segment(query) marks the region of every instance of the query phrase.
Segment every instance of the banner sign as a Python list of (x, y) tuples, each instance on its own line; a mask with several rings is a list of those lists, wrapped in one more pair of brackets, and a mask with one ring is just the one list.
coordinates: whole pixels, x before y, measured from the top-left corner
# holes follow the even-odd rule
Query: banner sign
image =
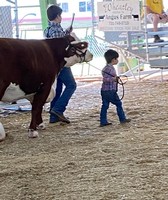
[(107, 1), (99, 2), (97, 4), (97, 8), (99, 20), (98, 25), (99, 30), (102, 31), (139, 31), (141, 30), (140, 13), (140, 9), (139, 0), (105, 0)]

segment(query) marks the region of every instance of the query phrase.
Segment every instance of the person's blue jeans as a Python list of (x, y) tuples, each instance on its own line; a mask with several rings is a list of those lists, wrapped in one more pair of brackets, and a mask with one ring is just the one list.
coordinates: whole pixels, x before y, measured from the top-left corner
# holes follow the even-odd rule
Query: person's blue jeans
[[(57, 112), (63, 114), (66, 109), (66, 105), (67, 106), (70, 99), (76, 89), (77, 86), (73, 75), (70, 67), (64, 67), (60, 72), (57, 79), (56, 94), (56, 95), (52, 101), (51, 103), (50, 110), (54, 110), (54, 112)], [(57, 117), (56, 115), (50, 114), (50, 119), (53, 118), (55, 118), (55, 122)], [(65, 85), (65, 88), (63, 92), (63, 85)]]
[(102, 103), (102, 105), (100, 115), (100, 124), (106, 124), (108, 123), (107, 116), (107, 111), (109, 107), (110, 103), (114, 104), (116, 107), (117, 114), (120, 122), (123, 122), (126, 118), (125, 114), (123, 109), (121, 100), (120, 100), (118, 95), (116, 91), (114, 90), (110, 91), (101, 91)]

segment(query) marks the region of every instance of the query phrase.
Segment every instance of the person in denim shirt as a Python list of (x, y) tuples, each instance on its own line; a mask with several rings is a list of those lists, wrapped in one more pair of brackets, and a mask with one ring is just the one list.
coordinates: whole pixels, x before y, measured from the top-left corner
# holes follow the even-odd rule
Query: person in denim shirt
[[(64, 115), (64, 111), (65, 111), (70, 99), (75, 91), (76, 89), (76, 83), (70, 67), (64, 66), (62, 70), (60, 72), (57, 78), (56, 95), (52, 101), (50, 105), (50, 118), (49, 122), (51, 123), (55, 123), (59, 121), (64, 121), (62, 122), (70, 123), (69, 119), (67, 119)], [(67, 28), (69, 29), (64, 30), (61, 26), (62, 16), (61, 18), (62, 10), (59, 6), (55, 5), (51, 5), (47, 10), (47, 14), (49, 22), (49, 23), (48, 27), (44, 30), (44, 34), (45, 38), (58, 38), (63, 37), (68, 34), (72, 31), (72, 27)], [(65, 86), (65, 88), (62, 87)]]
[(131, 120), (126, 118), (122, 105), (122, 103), (117, 93), (117, 86), (118, 78), (116, 72), (116, 71), (113, 65), (115, 65), (119, 62), (118, 61), (119, 54), (115, 51), (111, 49), (105, 52), (104, 56), (107, 63), (107, 65), (103, 68), (102, 72), (103, 80), (101, 90), (102, 103), (100, 115), (100, 127), (101, 127), (113, 124), (107, 121), (107, 111), (111, 102), (113, 104), (116, 106), (117, 113), (120, 123), (127, 123), (131, 121)]

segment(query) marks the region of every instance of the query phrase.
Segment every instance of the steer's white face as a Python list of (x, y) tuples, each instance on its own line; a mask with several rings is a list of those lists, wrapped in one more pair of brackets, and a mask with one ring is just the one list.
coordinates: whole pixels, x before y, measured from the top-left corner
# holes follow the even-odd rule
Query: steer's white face
[(92, 60), (93, 56), (89, 51), (89, 49), (88, 51), (86, 47), (85, 49), (81, 50), (83, 53), (86, 51), (86, 53), (84, 57), (79, 57), (75, 55), (68, 58), (64, 58), (66, 62), (66, 66), (68, 66), (69, 67), (74, 65), (75, 64), (84, 62), (88, 62)]
[[(88, 62), (92, 60), (93, 58), (93, 54), (86, 48), (82, 49), (81, 49), (79, 53), (78, 51), (76, 52), (80, 55), (85, 52), (86, 52), (84, 56), (82, 57), (75, 55), (68, 58), (64, 58), (67, 63), (66, 62), (66, 66), (73, 66), (75, 64), (84, 62)], [(74, 42), (71, 43), (76, 43), (81, 42), (79, 38), (77, 37), (75, 33), (72, 32), (71, 34), (73, 38), (74, 36), (75, 40)]]

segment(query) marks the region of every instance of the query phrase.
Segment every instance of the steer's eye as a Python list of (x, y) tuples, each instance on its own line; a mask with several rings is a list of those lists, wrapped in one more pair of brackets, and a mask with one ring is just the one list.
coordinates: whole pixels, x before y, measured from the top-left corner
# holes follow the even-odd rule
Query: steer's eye
[(71, 50), (74, 54), (75, 52), (76, 51), (74, 47), (72, 47)]

